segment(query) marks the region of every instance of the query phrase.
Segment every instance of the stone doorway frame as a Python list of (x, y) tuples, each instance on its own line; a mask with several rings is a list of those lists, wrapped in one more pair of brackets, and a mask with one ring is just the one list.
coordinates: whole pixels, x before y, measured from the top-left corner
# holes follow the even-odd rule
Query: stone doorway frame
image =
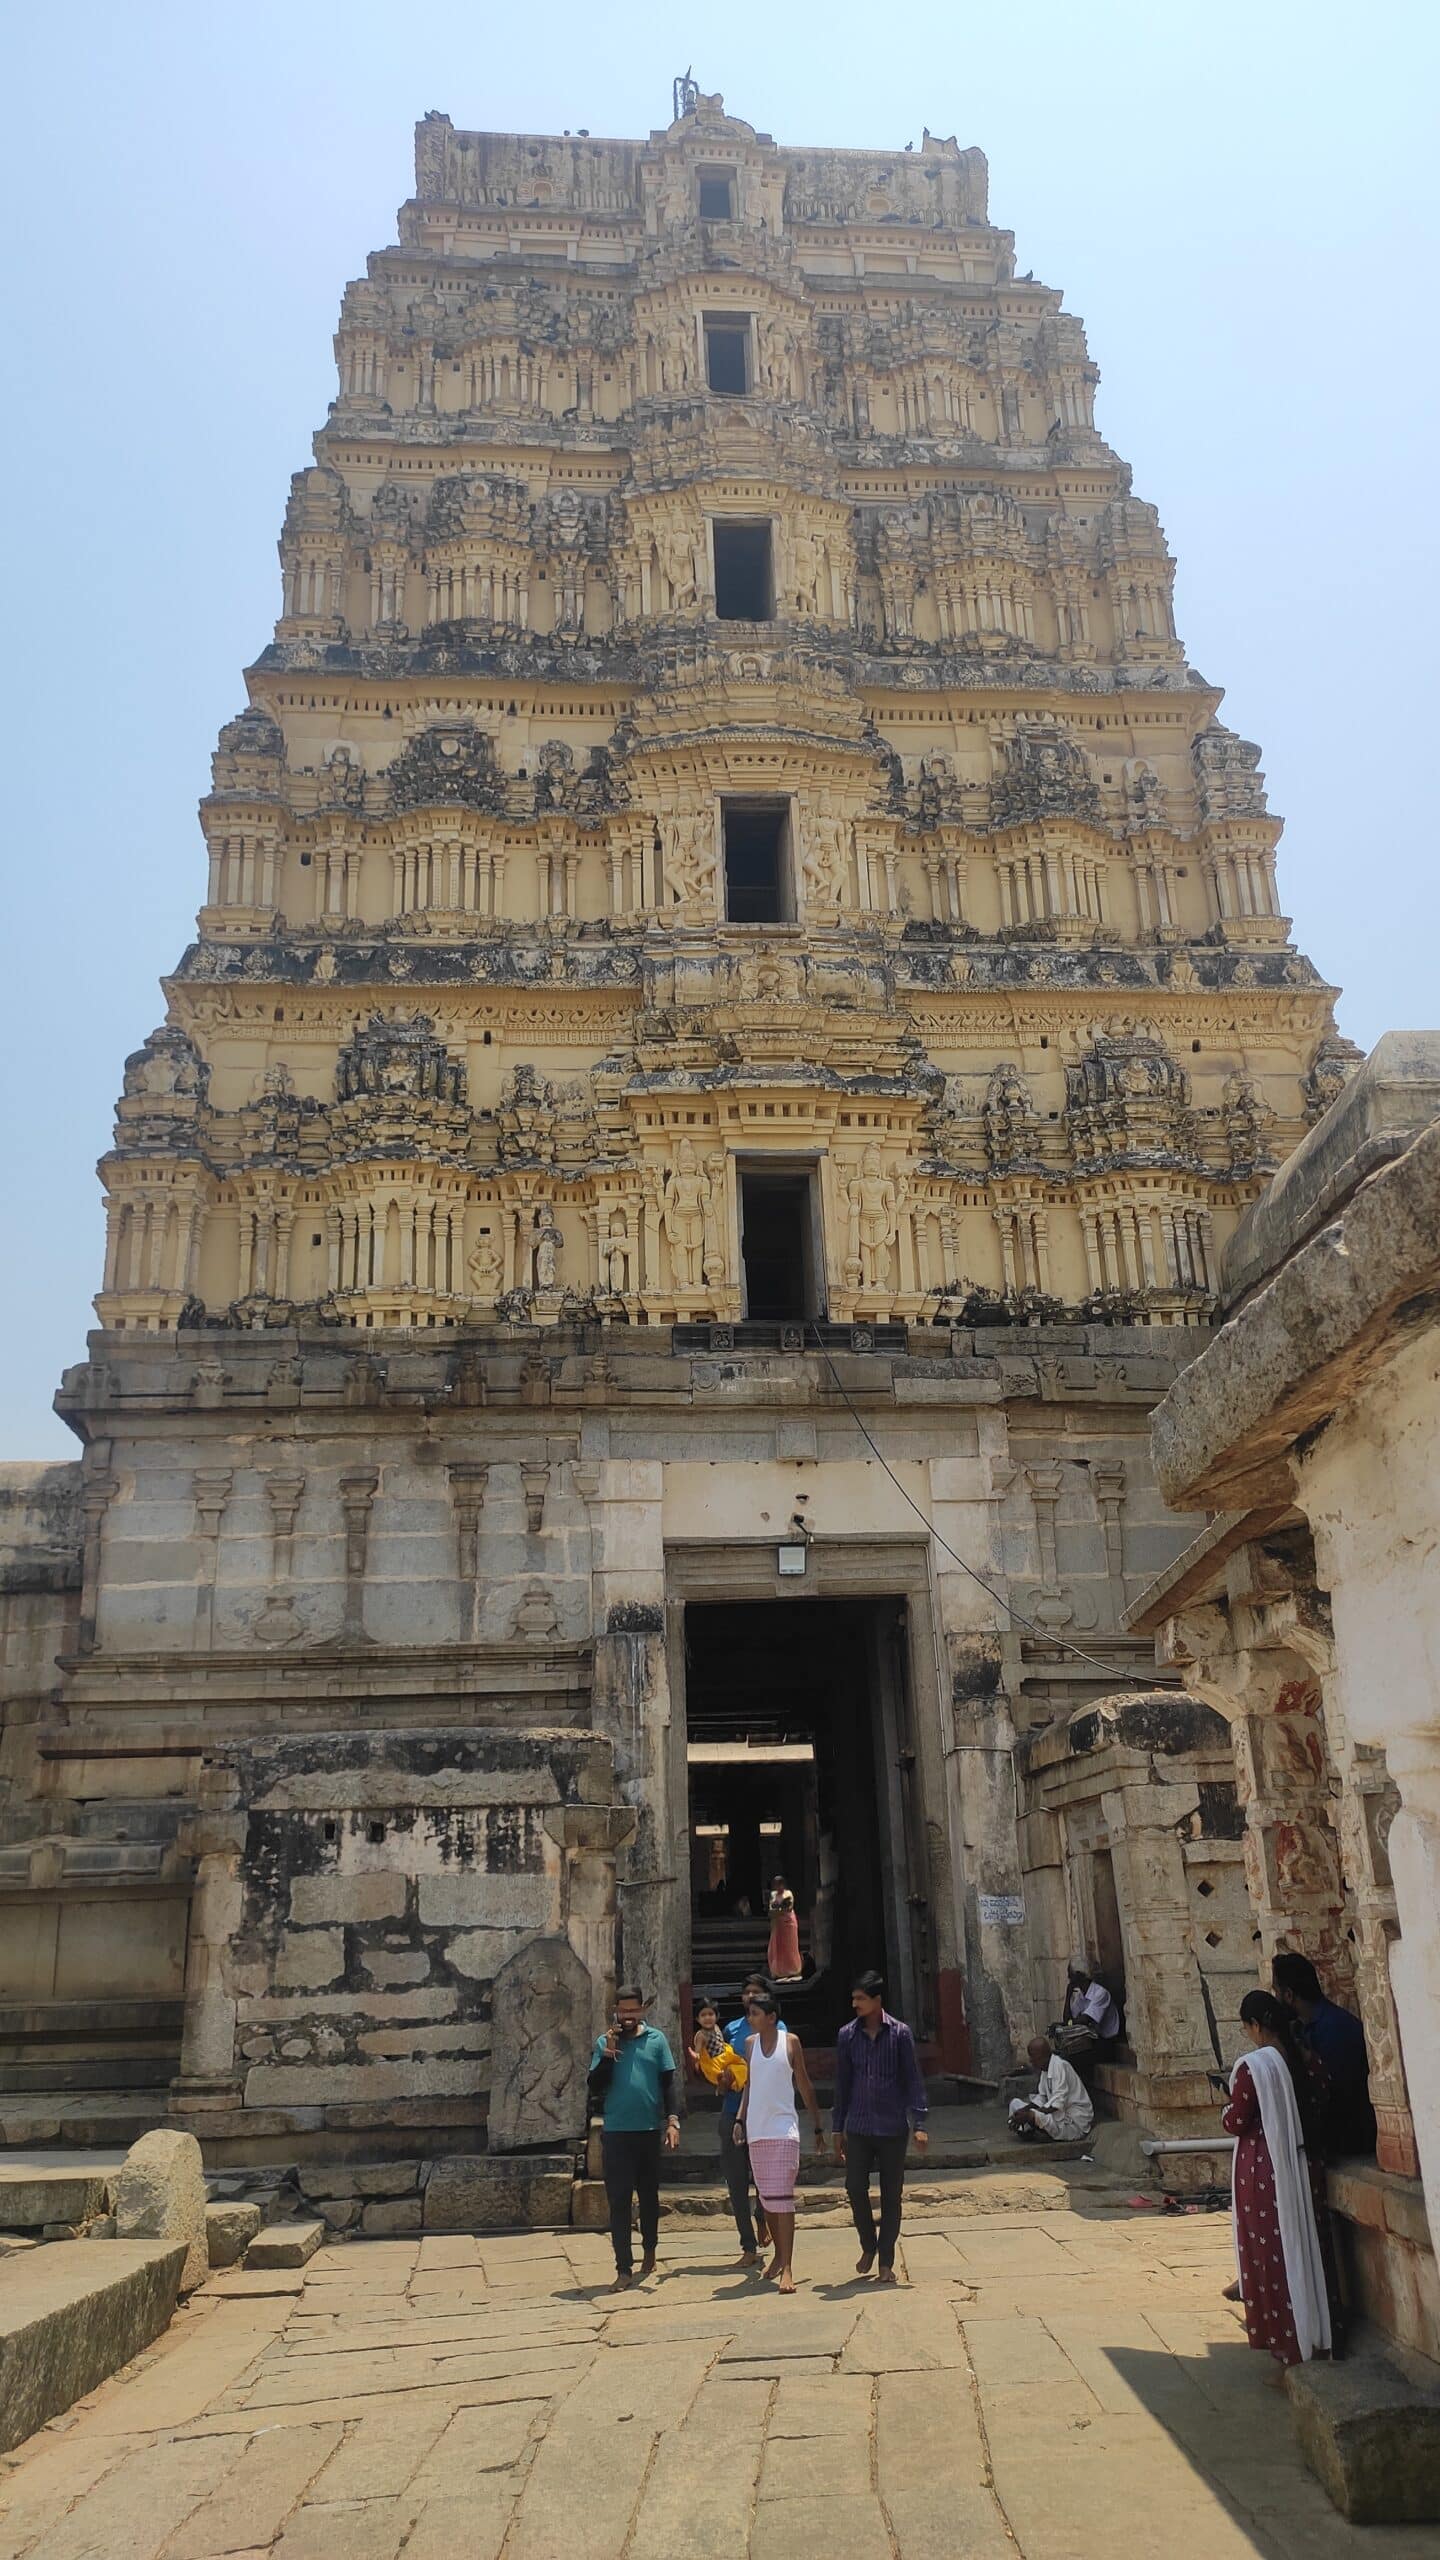
[(684, 1612), (693, 1603), (892, 1601), (902, 1612), (902, 1678), (887, 1682), (882, 1659), (873, 1702), (895, 1778), (880, 1811), (882, 1887), (894, 2005), (927, 2041), (940, 2034), (940, 1974), (955, 1963), (945, 1808), (947, 1759), (928, 1540), (816, 1538), (809, 1543), (804, 1578), (780, 1577), (777, 1562), (778, 1541), (667, 1541), (665, 1549), (666, 1639), (671, 1715), (671, 1802), (686, 1809), (677, 1830), (671, 1882), (673, 1905), (669, 1942), (684, 1951), (685, 1988), (690, 1982), (689, 1788)]

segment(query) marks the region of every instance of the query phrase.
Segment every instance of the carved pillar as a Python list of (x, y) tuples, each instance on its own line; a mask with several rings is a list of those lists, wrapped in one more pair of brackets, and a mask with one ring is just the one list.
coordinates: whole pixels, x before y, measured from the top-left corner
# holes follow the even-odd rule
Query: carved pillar
[(1125, 1468), (1122, 1460), (1111, 1463), (1096, 1463), (1091, 1470), (1092, 1489), (1102, 1526), (1108, 1575), (1118, 1588), (1123, 1600), (1124, 1577), (1123, 1538), (1123, 1506), (1125, 1494)]
[(478, 1613), (479, 1531), (490, 1469), (485, 1464), (455, 1463), (448, 1468), (457, 1531), (459, 1580), (468, 1596), (466, 1610), (467, 1629), (472, 1641), (478, 1633)]
[(1370, 2099), (1376, 2115), (1378, 2166), (1401, 2175), (1419, 2176), (1419, 2158), (1391, 1976), (1392, 1955), (1401, 1934), (1389, 1848), (1390, 1832), (1401, 1801), (1382, 1749), (1354, 1743), (1344, 1725), (1335, 1688), (1326, 1688), (1326, 1728), (1341, 1784), (1337, 1816), (1342, 1871), (1351, 1896), (1355, 2002), (1364, 2024), (1370, 2077)]
[(105, 1514), (118, 1489), (118, 1478), (108, 1468), (109, 1441), (97, 1441), (90, 1450), (91, 1470), (84, 1479), (81, 1496), (83, 1535), (82, 1591), (78, 1631), (78, 1652), (85, 1654), (95, 1651), (101, 1587), (102, 1534)]
[(213, 1643), (215, 1585), (218, 1568), (218, 1544), (222, 1515), (233, 1484), (233, 1471), (228, 1468), (195, 1469), (192, 1481), (195, 1510), (195, 1537), (200, 1549), (195, 1612), (195, 1650), (208, 1651)]
[(1183, 1838), (1196, 1804), (1194, 1784), (1146, 1784), (1122, 1787), (1102, 1798), (1111, 1853), (1125, 1959), (1127, 2033), (1137, 2058), (1136, 2106), (1141, 2121), (1156, 2124), (1194, 2117), (1196, 2133), (1213, 2131), (1216, 2098), (1206, 2075), (1216, 2067), (1194, 1945)]
[(339, 1486), (345, 1526), (345, 1589), (342, 1639), (348, 1642), (364, 1642), (364, 1590), (370, 1514), (378, 1484), (378, 1469), (361, 1469), (341, 1477)]
[(265, 1490), (271, 1513), (272, 1533), (271, 1580), (276, 1587), (288, 1581), (291, 1573), (295, 1521), (305, 1484), (304, 1472), (297, 1471), (268, 1474), (265, 1479)]
[(228, 1973), (230, 1949), (239, 1931), (243, 1901), (241, 1869), (247, 1823), (242, 1813), (202, 1813), (182, 1828), (178, 1845), (197, 1860), (189, 1917), (180, 2069), (170, 2091), (170, 2113), (181, 2118), (242, 2104), (242, 2082), (235, 2049), (237, 2004)]

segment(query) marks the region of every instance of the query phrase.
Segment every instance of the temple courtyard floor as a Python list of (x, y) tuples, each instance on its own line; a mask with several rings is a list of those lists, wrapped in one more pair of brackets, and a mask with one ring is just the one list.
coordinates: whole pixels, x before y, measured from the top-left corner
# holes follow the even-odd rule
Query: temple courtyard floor
[(666, 2215), (658, 2275), (622, 2297), (604, 2291), (612, 2271), (607, 2239), (589, 2232), (357, 2242), (325, 2248), (299, 2272), (211, 2277), (153, 2350), (38, 2435), (0, 2471), (2, 2560), (396, 2560), (959, 2560), (1175, 2560), (1312, 2560), (1371, 2551), (1390, 2560), (1435, 2560), (1434, 2530), (1348, 2526), (1298, 2456), (1288, 2410), (1220, 2295), (1232, 2269), (1227, 2218), (1127, 2212), (1120, 2198), (1076, 2193), (1054, 2172), (1001, 2169), (914, 2207), (902, 2238), (901, 2285), (885, 2291), (854, 2276), (854, 2233), (836, 2211), (807, 2212), (797, 2230), (797, 2296), (782, 2300), (736, 2265), (729, 2222)]

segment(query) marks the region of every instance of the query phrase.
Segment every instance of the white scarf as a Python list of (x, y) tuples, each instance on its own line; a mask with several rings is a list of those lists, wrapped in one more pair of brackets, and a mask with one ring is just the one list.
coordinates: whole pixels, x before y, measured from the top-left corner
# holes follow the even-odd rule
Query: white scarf
[(1281, 2250), (1297, 2340), (1302, 2358), (1309, 2361), (1319, 2349), (1329, 2350), (1332, 2342), (1323, 2264), (1305, 2157), (1304, 2139), (1290, 2070), (1284, 2054), (1275, 2047), (1261, 2045), (1246, 2051), (1231, 2071), (1231, 2094), (1241, 2063), (1249, 2070), (1259, 2104), (1263, 2134), (1272, 2165)]

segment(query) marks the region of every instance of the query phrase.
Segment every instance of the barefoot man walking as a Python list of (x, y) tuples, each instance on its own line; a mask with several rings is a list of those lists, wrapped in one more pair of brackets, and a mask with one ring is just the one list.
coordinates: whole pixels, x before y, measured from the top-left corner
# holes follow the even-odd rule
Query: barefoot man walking
[(775, 2253), (763, 2274), (776, 2280), (779, 2293), (794, 2294), (793, 2260), (796, 2204), (795, 2187), (800, 2151), (796, 2093), (814, 2122), (816, 2152), (825, 2153), (826, 2138), (800, 2040), (780, 2027), (777, 2003), (767, 1995), (756, 1995), (746, 2005), (750, 2033), (746, 2051), (748, 2074), (735, 2131), (735, 2142), (748, 2144), (752, 2167)]
[[(878, 2282), (896, 2283), (894, 2260), (900, 2225), (907, 2149), (912, 2125), (917, 2152), (926, 2149), (927, 2095), (910, 2027), (885, 2010), (883, 1977), (871, 1970), (857, 1977), (852, 1990), (853, 2017), (837, 2038), (834, 2128), (839, 2159), (846, 2170), (847, 2192), (861, 2248), (856, 2274), (869, 2275), (878, 2251)], [(878, 2237), (870, 2196), (870, 2179), (879, 2170), (880, 2210)]]

